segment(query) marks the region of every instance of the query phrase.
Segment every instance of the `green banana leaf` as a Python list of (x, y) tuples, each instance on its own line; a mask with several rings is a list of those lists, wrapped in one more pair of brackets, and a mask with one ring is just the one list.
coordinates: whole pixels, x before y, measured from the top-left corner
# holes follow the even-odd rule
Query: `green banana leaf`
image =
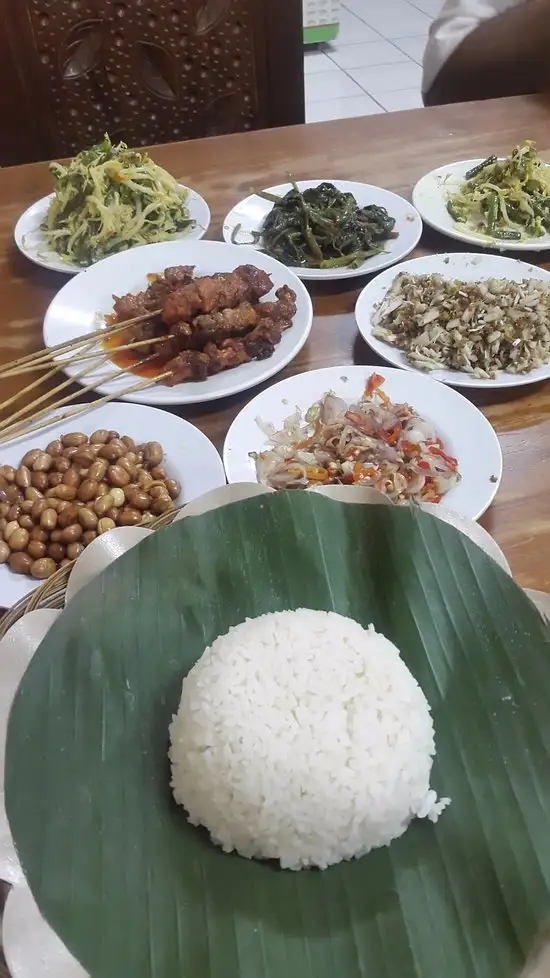
[[(6, 804), (11, 829), (28, 881), (42, 913), (93, 978), (515, 978), (550, 910), (550, 631), (519, 587), (465, 536), (433, 517), (411, 509), (343, 504), (296, 491), (259, 497), (186, 519), (149, 537), (74, 597), (39, 647), (16, 694), (9, 725), (6, 760)], [(284, 872), (272, 865), (221, 853), (202, 830), (191, 827), (171, 797), (167, 754), (169, 722), (178, 705), (182, 678), (212, 639), (249, 615), (298, 607), (331, 609), (375, 627), (395, 642), (431, 704), (438, 748), (431, 785), (453, 801), (436, 825), (418, 820), (391, 846), (323, 871)]]

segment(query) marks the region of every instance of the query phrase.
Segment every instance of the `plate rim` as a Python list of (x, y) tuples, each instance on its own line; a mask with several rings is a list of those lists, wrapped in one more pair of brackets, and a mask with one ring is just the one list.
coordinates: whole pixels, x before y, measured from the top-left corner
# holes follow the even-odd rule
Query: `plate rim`
[[(478, 247), (485, 250), (489, 249), (499, 252), (514, 252), (518, 251), (539, 252), (550, 250), (550, 231), (544, 244), (542, 238), (529, 238), (519, 242), (507, 242), (480, 235), (459, 230), (455, 222), (448, 228), (430, 218), (423, 207), (419, 205), (418, 196), (423, 189), (422, 184), (433, 178), (434, 180), (439, 176), (443, 176), (450, 168), (459, 167), (465, 167), (470, 168), (484, 161), (485, 157), (481, 157), (473, 159), (449, 162), (433, 168), (418, 179), (413, 187), (411, 197), (416, 210), (420, 213), (422, 220), (433, 229), (446, 236)], [(498, 156), (500, 162), (508, 157)], [(550, 163), (543, 160), (546, 166), (550, 167)]]
[[(366, 259), (362, 266), (357, 269), (305, 269), (294, 266), (287, 266), (296, 276), (305, 281), (314, 281), (318, 282), (350, 279), (368, 275), (374, 275), (399, 261), (401, 261), (417, 247), (423, 232), (423, 219), (416, 205), (396, 192), (383, 187), (358, 180), (342, 179), (330, 179), (325, 177), (318, 179), (301, 179), (296, 181), (298, 186), (305, 184), (328, 182), (333, 184), (338, 190), (338, 185), (360, 185), (368, 190), (374, 190), (398, 199), (409, 207), (414, 218), (410, 223), (416, 225), (417, 233), (414, 244), (402, 255), (397, 259), (388, 261), (373, 269), (364, 268), (373, 259)], [(240, 200), (227, 212), (222, 221), (222, 235), (225, 242), (231, 244), (231, 234), (235, 225), (231, 225), (227, 222), (236, 209), (259, 194), (253, 192)], [(282, 183), (263, 188), (267, 192), (281, 191), (285, 187), (292, 189), (289, 180)], [(249, 246), (255, 247), (253, 243), (241, 243), (239, 247)], [(372, 258), (383, 257), (379, 255)]]
[[(266, 365), (263, 373), (257, 378), (245, 378), (240, 382), (234, 380), (230, 388), (223, 388), (213, 392), (201, 391), (203, 385), (196, 384), (197, 389), (175, 397), (163, 397), (163, 391), (174, 391), (178, 388), (151, 387), (131, 394), (117, 395), (117, 399), (135, 403), (153, 406), (177, 406), (209, 403), (242, 393), (263, 383), (281, 371), (296, 358), (309, 338), (313, 324), (313, 306), (311, 298), (304, 284), (291, 270), (270, 256), (263, 257), (277, 266), (287, 278), (287, 282), (296, 292), (300, 296), (305, 318), (300, 337), (295, 340), (292, 346), (282, 358), (273, 363), (274, 356), (264, 361), (254, 361)], [(235, 248), (245, 261), (248, 254), (252, 262), (258, 253), (253, 249), (229, 245), (224, 241), (204, 239), (200, 241), (175, 241), (161, 242), (145, 245), (109, 256), (81, 271), (81, 275), (98, 274), (94, 271), (107, 262), (114, 263), (125, 260), (128, 255), (139, 250), (170, 246), (180, 247), (188, 245), (195, 248), (206, 245), (210, 248)], [(42, 335), (45, 348), (49, 348), (46, 335), (49, 328), (49, 319), (52, 308), (59, 301), (64, 289), (78, 279), (78, 275), (68, 280), (55, 295), (49, 305), (44, 316)], [(113, 394), (114, 390), (110, 382), (104, 383), (98, 382), (93, 389), (98, 394)], [(148, 390), (156, 390), (157, 395), (153, 401), (148, 399)], [(74, 376), (69, 370), (64, 370), (67, 376)], [(235, 371), (228, 371), (229, 376)]]
[[(489, 379), (475, 378), (464, 372), (450, 370), (444, 367), (433, 371), (424, 371), (407, 361), (402, 350), (372, 336), (371, 317), (375, 303), (370, 301), (368, 317), (363, 311), (362, 306), (367, 305), (366, 295), (370, 287), (374, 291), (380, 284), (377, 278), (366, 284), (357, 297), (354, 312), (357, 327), (362, 338), (369, 348), (392, 367), (423, 375), (447, 386), (475, 390), (508, 390), (544, 382), (550, 379), (550, 356), (546, 365), (533, 369), (532, 373), (536, 370), (545, 370), (545, 375), (534, 377), (529, 374), (506, 374), (511, 380), (507, 383)], [(394, 271), (396, 276), (402, 271), (409, 271), (411, 264), (435, 260), (445, 264), (445, 260), (454, 260), (466, 258), (482, 263), (487, 261), (508, 262), (541, 272), (541, 279), (550, 283), (550, 271), (523, 260), (509, 257), (501, 254), (460, 252), (442, 252), (409, 259), (384, 272)], [(445, 269), (436, 269), (442, 274)], [(505, 374), (505, 371), (500, 371), (498, 375)], [(449, 376), (441, 377), (442, 372)]]
[[(224, 486), (227, 482), (221, 454), (212, 441), (198, 426), (174, 413), (155, 406), (116, 400), (111, 403), (95, 405), (91, 401), (88, 410), (75, 420), (73, 430), (79, 428), (79, 422), (96, 411), (107, 409), (115, 415), (112, 419), (113, 423), (117, 423), (116, 415), (121, 407), (125, 413), (128, 407), (133, 414), (138, 409), (138, 413), (145, 411), (163, 416), (158, 418), (158, 423), (161, 434), (160, 439), (165, 449), (161, 426), (166, 423), (166, 414), (181, 426), (181, 431), (192, 432), (196, 441), (201, 443), (210, 456), (209, 466), (216, 468), (219, 480), (216, 485), (208, 488), (215, 489)], [(6, 565), (0, 565), (0, 606), (8, 609), (34, 592), (44, 581), (12, 574)], [(35, 448), (42, 438), (44, 446), (53, 438), (52, 431), (63, 427), (69, 431), (72, 421), (68, 420), (19, 437), (0, 447), (0, 464), (12, 464), (3, 462), (3, 455), (7, 449), (20, 449), (22, 456), (31, 446)], [(7, 593), (2, 579), (4, 572), (9, 575), (7, 582), (15, 580), (20, 584), (19, 592), (13, 597)], [(178, 477), (188, 463), (183, 461), (176, 466), (168, 465)], [(169, 449), (170, 454), (179, 459), (183, 457), (183, 452)], [(181, 434), (180, 439), (183, 447), (184, 438)], [(201, 495), (209, 489), (201, 490)], [(137, 428), (139, 422), (138, 418), (135, 423)], [(198, 497), (194, 496), (187, 503)]]
[[(13, 240), (19, 252), (26, 258), (38, 266), (62, 274), (73, 276), (87, 270), (105, 259), (104, 258), (87, 266), (79, 267), (69, 264), (62, 268), (53, 261), (40, 259), (39, 255), (27, 249), (23, 243), (23, 237), (30, 231), (23, 231), (22, 226), (30, 211), (41, 206), (45, 206), (55, 195), (53, 191), (31, 203), (20, 215), (13, 228)], [(187, 234), (183, 234), (181, 238), (175, 238), (167, 240), (201, 240), (206, 234), (210, 226), (212, 219), (210, 208), (205, 198), (197, 191), (178, 181), (178, 185), (188, 191), (190, 197), (195, 197), (205, 209), (206, 220), (205, 225), (198, 225)], [(141, 244), (133, 247), (142, 247)]]
[[(416, 373), (419, 382), (436, 385), (441, 388), (445, 388), (451, 398), (459, 398), (467, 412), (471, 412), (471, 416), (477, 418), (484, 427), (495, 448), (495, 459), (498, 459), (498, 471), (494, 471), (497, 481), (488, 483), (490, 487), (482, 508), (478, 508), (475, 515), (458, 510), (448, 503), (443, 502), (448, 508), (475, 521), (479, 520), (493, 502), (502, 482), (504, 458), (502, 448), (497, 433), (488, 419), (478, 407), (457, 390), (432, 378)], [(283, 384), (296, 383), (303, 374), (296, 374), (282, 380), (257, 394), (241, 409), (233, 420), (225, 437), (222, 452), (222, 456), (228, 484), (233, 484), (244, 481), (242, 477), (237, 478), (231, 474), (233, 447), (230, 443), (231, 439), (243, 414), (253, 411), (257, 401), (268, 392), (272, 392)], [(331, 374), (355, 374), (357, 377), (360, 371), (363, 381), (369, 372), (378, 369), (372, 365), (350, 364), (318, 368), (307, 372), (307, 376), (318, 375), (322, 372), (326, 375)], [(404, 378), (411, 375), (395, 367), (380, 368), (394, 377), (400, 376)], [(289, 397), (288, 414), (291, 414), (295, 405)], [(328, 390), (327, 386), (320, 383), (319, 387)], [(249, 481), (258, 482), (254, 479)]]

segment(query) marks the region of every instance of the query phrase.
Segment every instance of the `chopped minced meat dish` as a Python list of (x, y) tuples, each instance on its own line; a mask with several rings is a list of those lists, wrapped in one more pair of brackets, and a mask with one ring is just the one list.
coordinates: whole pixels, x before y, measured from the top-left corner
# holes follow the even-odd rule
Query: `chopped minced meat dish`
[(494, 379), (500, 371), (519, 374), (528, 372), (550, 361), (550, 287), (543, 281), (532, 279), (517, 282), (503, 279), (491, 279), (475, 282), (451, 280), (438, 275), (411, 275), (403, 272), (397, 275), (390, 289), (372, 316), (373, 336), (404, 351), (408, 360), (419, 369), (430, 370), (445, 368), (468, 373), (479, 379)]
[(386, 494), (393, 502), (402, 503), (412, 500), (436, 503), (460, 480), (457, 460), (446, 453), (443, 444), (431, 424), (420, 418), (409, 404), (393, 404), (382, 388), (384, 377), (375, 373), (369, 379), (362, 398), (352, 405), (328, 391), (319, 402), (311, 406), (303, 418), (299, 409), (285, 421), (282, 430), (276, 431), (274, 425), (257, 422), (270, 441), (270, 447), (259, 453), (250, 453), (255, 462), (258, 481), (275, 489), (296, 489), (325, 484), (352, 484), (374, 488)]

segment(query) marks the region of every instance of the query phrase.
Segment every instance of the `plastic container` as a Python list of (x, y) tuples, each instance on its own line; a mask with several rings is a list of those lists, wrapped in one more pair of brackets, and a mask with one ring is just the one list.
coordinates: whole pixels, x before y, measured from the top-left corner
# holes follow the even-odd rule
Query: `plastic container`
[(340, 4), (339, 0), (303, 0), (304, 43), (319, 43), (334, 40), (337, 36), (339, 28), (339, 20)]

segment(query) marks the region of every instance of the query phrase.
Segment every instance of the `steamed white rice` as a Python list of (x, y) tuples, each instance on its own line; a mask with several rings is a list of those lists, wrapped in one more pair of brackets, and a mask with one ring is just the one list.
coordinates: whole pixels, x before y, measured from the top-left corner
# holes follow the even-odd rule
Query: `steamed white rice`
[(279, 860), (282, 868), (324, 867), (386, 845), (403, 833), (414, 816), (436, 819), (449, 800), (438, 802), (429, 782), (435, 748), (433, 727), (428, 701), (395, 647), (386, 637), (334, 613), (303, 609), (266, 615), (242, 623), (220, 637), (205, 651), (183, 682), (180, 707), (170, 726), (172, 782), (175, 799), (186, 809), (190, 823), (205, 826), (216, 844), (247, 857)]

